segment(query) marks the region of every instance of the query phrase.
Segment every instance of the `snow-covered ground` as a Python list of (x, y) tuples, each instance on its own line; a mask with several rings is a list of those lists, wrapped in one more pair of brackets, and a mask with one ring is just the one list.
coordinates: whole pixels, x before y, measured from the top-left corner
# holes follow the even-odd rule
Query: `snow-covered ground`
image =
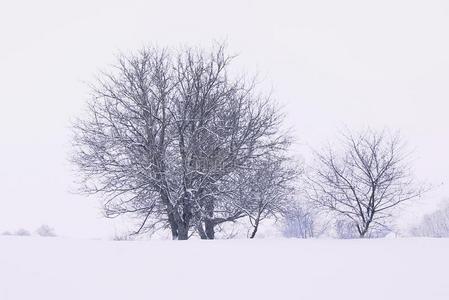
[(44, 300), (95, 299), (119, 300), (152, 299), (331, 299), (359, 300), (412, 299), (449, 299), (449, 239), (424, 239), (332, 240), (232, 240), (175, 242), (171, 241), (110, 241), (6, 236), (0, 238), (0, 299), (40, 299)]

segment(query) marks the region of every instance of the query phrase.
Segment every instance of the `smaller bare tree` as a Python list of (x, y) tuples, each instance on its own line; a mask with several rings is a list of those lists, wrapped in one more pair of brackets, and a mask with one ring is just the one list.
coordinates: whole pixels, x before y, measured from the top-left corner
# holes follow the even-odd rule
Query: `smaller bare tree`
[(292, 203), (296, 188), (295, 182), (302, 171), (290, 157), (279, 157), (269, 156), (257, 161), (251, 165), (250, 170), (245, 170), (238, 179), (241, 183), (237, 198), (241, 201), (236, 205), (248, 219), (251, 226), (249, 237), (251, 239), (255, 237), (261, 222), (269, 218), (276, 219), (288, 211)]
[(391, 214), (396, 207), (404, 202), (420, 196), (422, 192), (422, 188), (416, 186), (410, 171), (410, 166), (407, 154), (404, 150), (404, 145), (398, 135), (393, 135), (386, 131), (377, 132), (369, 129), (355, 134), (350, 132), (342, 135), (343, 145), (340, 153), (335, 147), (329, 147), (324, 153), (316, 153), (317, 166), (313, 170), (308, 179), (308, 197), (319, 206), (336, 213), (338, 217), (342, 217), (352, 224), (360, 237), (367, 237), (370, 231), (384, 227), (391, 218)]

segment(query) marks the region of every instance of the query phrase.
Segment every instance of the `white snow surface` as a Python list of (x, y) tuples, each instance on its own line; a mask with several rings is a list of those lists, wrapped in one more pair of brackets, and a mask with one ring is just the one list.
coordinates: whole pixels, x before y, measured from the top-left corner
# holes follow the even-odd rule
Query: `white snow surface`
[(346, 299), (382, 300), (389, 299), (433, 299), (449, 299), (449, 281), (447, 275), (449, 268), (449, 239), (416, 238), (412, 239), (339, 240), (324, 239), (310, 240), (283, 239), (192, 241), (113, 241), (4, 236), (0, 238), (0, 300), (31, 299), (59, 300), (82, 299), (132, 300), (143, 299)]

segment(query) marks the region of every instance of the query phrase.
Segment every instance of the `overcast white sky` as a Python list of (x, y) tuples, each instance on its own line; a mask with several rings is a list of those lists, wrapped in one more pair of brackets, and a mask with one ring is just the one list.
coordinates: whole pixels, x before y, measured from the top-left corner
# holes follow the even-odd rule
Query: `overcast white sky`
[(358, 129), (368, 125), (378, 128), (387, 127), (399, 130), (414, 150), (416, 173), (418, 177), (435, 185), (445, 183), (416, 205), (411, 216), (419, 217), (421, 211), (433, 207), (443, 198), (449, 196), (449, 0), (331, 1), (138, 1), (5, 1), (0, 3), (0, 231), (23, 227), (33, 230), (42, 223), (48, 223), (62, 235), (95, 237), (111, 235), (116, 226), (102, 219), (96, 199), (71, 194), (73, 175), (67, 159), (70, 151), (70, 119), (80, 114), (89, 92), (84, 82), (91, 81), (97, 71), (114, 62), (114, 55), (154, 43), (164, 46), (195, 45), (209, 46), (214, 40), (226, 40), (231, 51), (241, 54), (235, 64), (250, 73), (257, 71), (267, 88), (273, 88), (274, 96), (284, 105), (298, 141), (297, 151), (306, 153), (309, 146), (317, 147), (333, 137), (343, 125)]

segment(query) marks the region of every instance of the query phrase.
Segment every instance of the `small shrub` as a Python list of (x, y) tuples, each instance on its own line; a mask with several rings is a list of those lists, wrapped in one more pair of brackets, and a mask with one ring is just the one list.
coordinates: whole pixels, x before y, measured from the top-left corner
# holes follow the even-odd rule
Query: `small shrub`
[(54, 229), (49, 226), (45, 224), (42, 224), (36, 231), (36, 232), (39, 236), (46, 237), (55, 237), (56, 235), (54, 231)]
[(127, 234), (116, 234), (111, 238), (115, 241), (128, 241), (133, 240), (133, 237), (131, 235)]
[(31, 235), (29, 231), (25, 229), (21, 228), (15, 232), (15, 235), (20, 236), (29, 236)]

